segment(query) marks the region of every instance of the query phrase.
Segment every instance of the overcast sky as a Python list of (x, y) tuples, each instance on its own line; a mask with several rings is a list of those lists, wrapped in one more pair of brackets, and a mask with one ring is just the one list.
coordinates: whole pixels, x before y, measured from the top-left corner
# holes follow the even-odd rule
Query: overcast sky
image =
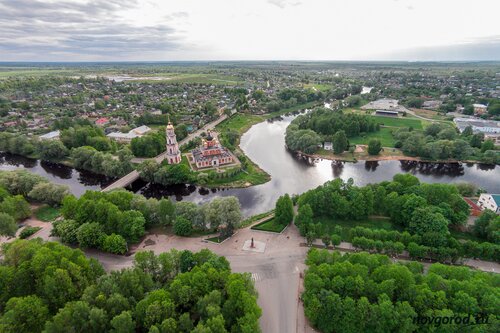
[(160, 61), (183, 60), (500, 60), (500, 1), (495, 0), (224, 0), (41, 0), (0, 0), (0, 61)]

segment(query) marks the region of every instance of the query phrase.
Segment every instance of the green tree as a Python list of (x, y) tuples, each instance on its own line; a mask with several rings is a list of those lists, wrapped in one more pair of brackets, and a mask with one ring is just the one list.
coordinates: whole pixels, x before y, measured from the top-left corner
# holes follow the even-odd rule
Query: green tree
[(135, 323), (133, 319), (130, 311), (123, 311), (123, 312), (116, 316), (112, 318), (111, 323), (112, 329), (109, 331), (112, 333), (134, 333), (135, 331)]
[(31, 211), (29, 203), (26, 201), (22, 195), (17, 195), (5, 198), (0, 204), (0, 211), (8, 214), (13, 217), (16, 221), (20, 221), (25, 219), (31, 215)]
[(313, 212), (311, 206), (308, 204), (304, 204), (299, 207), (297, 216), (295, 220), (295, 223), (298, 227), (301, 234), (301, 235), (305, 236), (306, 235), (310, 225), (313, 221)]
[(105, 237), (102, 244), (102, 249), (105, 251), (116, 254), (124, 254), (127, 250), (127, 245), (126, 240), (121, 236), (116, 234), (112, 234)]
[(368, 148), (368, 153), (371, 155), (378, 155), (380, 152), (382, 148), (382, 146), (380, 140), (376, 139), (373, 139), (369, 141)]
[(41, 332), (44, 326), (45, 322), (49, 317), (49, 312), (47, 307), (41, 299), (33, 294), (29, 296), (21, 297), (12, 297), (7, 303), (5, 309), (4, 314), (0, 319), (0, 328), (2, 332), (23, 333)]
[(495, 145), (493, 141), (494, 140), (488, 139), (484, 141), (481, 146), (481, 152), (483, 153), (489, 150), (495, 150)]
[(101, 225), (96, 222), (91, 223), (85, 223), (81, 225), (78, 229), (76, 234), (79, 245), (84, 248), (100, 248), (106, 236)]
[(18, 227), (13, 217), (6, 213), (0, 212), (0, 235), (7, 236), (15, 236)]
[(181, 236), (189, 236), (192, 232), (192, 226), (191, 222), (187, 219), (181, 216), (178, 216), (175, 221), (173, 226), (174, 232), (176, 235)]
[(287, 225), (293, 221), (294, 213), (293, 207), (293, 203), (289, 195), (287, 194), (278, 198), (276, 203), (275, 214), (274, 218), (277, 223), (281, 225)]
[(335, 154), (340, 154), (344, 152), (347, 148), (348, 142), (347, 137), (344, 131), (340, 130), (341, 131), (336, 132), (333, 137), (333, 149)]

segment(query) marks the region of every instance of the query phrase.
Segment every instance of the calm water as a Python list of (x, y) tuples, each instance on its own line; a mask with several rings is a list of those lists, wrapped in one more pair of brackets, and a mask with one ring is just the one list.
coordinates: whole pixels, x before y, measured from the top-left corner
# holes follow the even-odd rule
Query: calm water
[[(284, 133), (293, 116), (289, 116), (277, 121), (260, 123), (252, 127), (241, 139), (241, 148), (253, 161), (272, 176), (272, 180), (265, 184), (242, 189), (208, 189), (190, 185), (160, 186), (139, 181), (133, 184), (132, 190), (150, 197), (168, 196), (175, 200), (187, 200), (198, 203), (206, 202), (216, 196), (226, 196), (233, 195), (239, 198), (245, 216), (271, 210), (274, 206), (277, 198), (285, 193), (298, 194), (320, 185), (329, 180), (336, 178), (348, 179), (353, 177), (355, 185), (363, 185), (392, 179), (394, 174), (405, 172), (412, 173), (424, 182), (438, 182), (445, 183), (466, 181), (474, 183), (489, 192), (500, 193), (500, 167), (471, 164), (447, 164), (392, 161), (345, 163), (334, 163), (328, 160), (314, 161), (297, 157), (284, 147)], [(0, 169), (26, 168), (33, 172), (43, 175), (55, 182), (69, 185), (75, 194), (81, 194), (86, 189), (98, 189), (108, 184), (111, 180), (87, 172), (31, 160), (13, 163), (11, 154), (9, 158), (0, 158)]]
[(87, 190), (99, 190), (111, 183), (114, 179), (83, 170), (77, 170), (67, 166), (28, 158), (22, 156), (5, 153), (0, 153), (0, 170), (5, 170), (26, 169), (31, 172), (45, 177), (54, 183), (66, 185), (70, 188), (71, 192), (77, 196), (81, 195)]

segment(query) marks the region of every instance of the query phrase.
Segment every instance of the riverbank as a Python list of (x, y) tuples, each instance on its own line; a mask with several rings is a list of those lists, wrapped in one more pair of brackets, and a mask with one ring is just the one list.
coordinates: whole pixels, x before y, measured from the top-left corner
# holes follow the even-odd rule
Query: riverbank
[(371, 161), (413, 161), (417, 162), (440, 163), (479, 163), (494, 166), (497, 164), (489, 164), (476, 160), (458, 160), (454, 159), (442, 160), (433, 160), (417, 157), (404, 155), (401, 149), (395, 148), (384, 147), (382, 151), (377, 155), (370, 155), (367, 151), (367, 145), (356, 145), (356, 148), (354, 152), (347, 151), (341, 154), (335, 154), (331, 151), (328, 151), (321, 149), (317, 152), (313, 154), (306, 154), (298, 151), (297, 154), (315, 159), (323, 159), (342, 162)]

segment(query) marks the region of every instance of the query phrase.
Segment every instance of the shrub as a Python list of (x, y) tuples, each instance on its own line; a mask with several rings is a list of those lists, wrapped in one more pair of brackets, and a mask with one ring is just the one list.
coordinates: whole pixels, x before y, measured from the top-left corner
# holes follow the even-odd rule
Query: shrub
[(27, 238), (42, 229), (41, 227), (35, 227), (27, 226), (20, 232), (19, 237), (19, 238), (23, 239)]
[(104, 251), (116, 254), (122, 254), (126, 253), (127, 249), (127, 243), (125, 239), (121, 236), (116, 234), (112, 234), (105, 237), (102, 246), (102, 248)]
[(187, 219), (181, 216), (179, 216), (175, 221), (173, 226), (174, 232), (176, 235), (181, 236), (188, 236), (191, 234), (192, 230), (192, 226), (191, 222)]

